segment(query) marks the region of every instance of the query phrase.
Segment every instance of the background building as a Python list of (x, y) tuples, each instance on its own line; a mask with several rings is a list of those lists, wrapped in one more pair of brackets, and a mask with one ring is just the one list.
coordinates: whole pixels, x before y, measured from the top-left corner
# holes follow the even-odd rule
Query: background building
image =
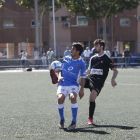
[[(23, 49), (27, 51), (30, 58), (30, 56), (32, 57), (35, 45), (35, 28), (34, 11), (32, 10), (27, 9), (19, 5), (12, 1), (8, 1), (4, 3), (3, 4), (1, 9), (0, 7), (0, 49), (7, 58), (18, 58), (21, 50)], [(43, 34), (43, 40), (42, 44), (47, 47), (49, 42), (49, 25), (48, 16), (46, 16), (43, 21), (43, 28), (42, 26)]]
[[(56, 11), (55, 16), (56, 34), (56, 50), (57, 48), (56, 53), (59, 56), (63, 56), (64, 50), (65, 50), (67, 46), (71, 48), (71, 36), (72, 38), (71, 29), (71, 25), (70, 20), (71, 22), (71, 14), (67, 8), (62, 7), (62, 9), (58, 9), (60, 10)], [(53, 14), (54, 13), (50, 12), (49, 17), (49, 29), (50, 41), (49, 46), (53, 48), (54, 41), (53, 38), (54, 40), (53, 31)]]
[[(33, 57), (33, 53), (35, 46), (35, 28), (34, 11), (20, 6), (13, 1), (15, 0), (5, 0), (8, 2), (5, 2), (0, 10), (0, 52), (2, 52), (5, 58), (19, 58), (20, 51), (25, 48), (28, 54), (28, 58)], [(74, 16), (68, 9), (63, 7), (63, 8), (58, 10), (55, 14), (56, 28), (56, 53), (58, 57), (62, 57), (63, 53), (67, 46), (71, 47), (72, 42), (81, 42), (86, 49), (87, 45), (90, 49), (93, 47), (93, 41), (97, 38), (103, 38), (103, 34), (102, 21), (99, 19), (93, 19), (89, 17), (86, 17), (81, 14), (80, 13)], [(126, 45), (130, 50), (133, 54), (136, 53), (140, 53), (140, 6), (136, 9), (130, 10), (126, 10), (122, 13), (116, 13), (111, 19), (107, 19), (107, 25), (106, 29), (107, 37), (107, 42), (108, 40), (107, 47), (111, 52), (114, 46), (118, 46), (118, 50), (121, 55)], [(42, 44), (40, 47), (40, 52), (42, 47), (44, 47), (46, 51), (51, 47), (53, 48), (53, 22), (52, 12), (45, 16), (43, 20), (42, 33)]]

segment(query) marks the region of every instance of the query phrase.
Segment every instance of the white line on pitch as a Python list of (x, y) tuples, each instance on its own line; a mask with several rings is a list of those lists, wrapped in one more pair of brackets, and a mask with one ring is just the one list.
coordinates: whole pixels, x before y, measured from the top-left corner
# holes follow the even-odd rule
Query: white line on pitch
[[(140, 84), (130, 84), (120, 83), (116, 83), (119, 85), (125, 85), (136, 86), (140, 86)], [(111, 84), (111, 82), (104, 82), (107, 84)]]

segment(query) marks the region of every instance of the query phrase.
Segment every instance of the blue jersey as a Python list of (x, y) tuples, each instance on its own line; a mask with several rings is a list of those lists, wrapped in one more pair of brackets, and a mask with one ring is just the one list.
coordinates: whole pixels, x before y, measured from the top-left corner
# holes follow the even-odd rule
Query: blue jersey
[(57, 85), (66, 86), (73, 86), (71, 85), (79, 86), (78, 81), (80, 77), (82, 78), (86, 78), (86, 73), (85, 75), (86, 67), (85, 63), (81, 57), (79, 59), (75, 60), (71, 59), (73, 58), (69, 56), (66, 56), (63, 61), (62, 64), (61, 68), (62, 72), (62, 75), (63, 79), (60, 84)]

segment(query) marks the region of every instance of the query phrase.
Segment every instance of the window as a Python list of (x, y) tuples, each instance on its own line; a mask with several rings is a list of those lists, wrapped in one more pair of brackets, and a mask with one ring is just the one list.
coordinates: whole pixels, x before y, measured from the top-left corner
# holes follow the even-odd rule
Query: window
[(137, 16), (138, 21), (140, 21), (140, 16)]
[[(60, 18), (59, 17), (55, 17), (55, 21), (60, 21)], [(50, 17), (50, 21), (52, 22), (53, 21), (53, 17)]]
[[(99, 35), (102, 36), (103, 34), (103, 28), (101, 26), (99, 29)], [(110, 28), (108, 27), (106, 27), (106, 33), (109, 37), (110, 33)]]
[(14, 27), (14, 20), (11, 19), (7, 19), (3, 21), (3, 26), (6, 27)]
[(68, 17), (61, 17), (61, 21), (70, 21), (70, 18)]
[[(31, 27), (35, 27), (35, 21), (33, 19), (31, 22)], [(38, 20), (38, 27), (40, 27), (40, 22)]]
[(36, 26), (35, 25), (35, 21), (32, 21), (31, 24), (32, 27)]
[(120, 26), (130, 26), (130, 19), (128, 18), (121, 18), (120, 21)]
[(77, 17), (77, 25), (80, 26), (88, 26), (88, 18), (84, 17)]

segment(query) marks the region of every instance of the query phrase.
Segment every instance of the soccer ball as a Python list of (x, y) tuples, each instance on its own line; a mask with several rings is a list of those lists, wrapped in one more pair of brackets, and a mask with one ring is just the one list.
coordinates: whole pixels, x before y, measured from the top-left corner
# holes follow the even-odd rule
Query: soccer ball
[(62, 63), (59, 61), (53, 61), (50, 66), (50, 69), (59, 70), (61, 67)]

